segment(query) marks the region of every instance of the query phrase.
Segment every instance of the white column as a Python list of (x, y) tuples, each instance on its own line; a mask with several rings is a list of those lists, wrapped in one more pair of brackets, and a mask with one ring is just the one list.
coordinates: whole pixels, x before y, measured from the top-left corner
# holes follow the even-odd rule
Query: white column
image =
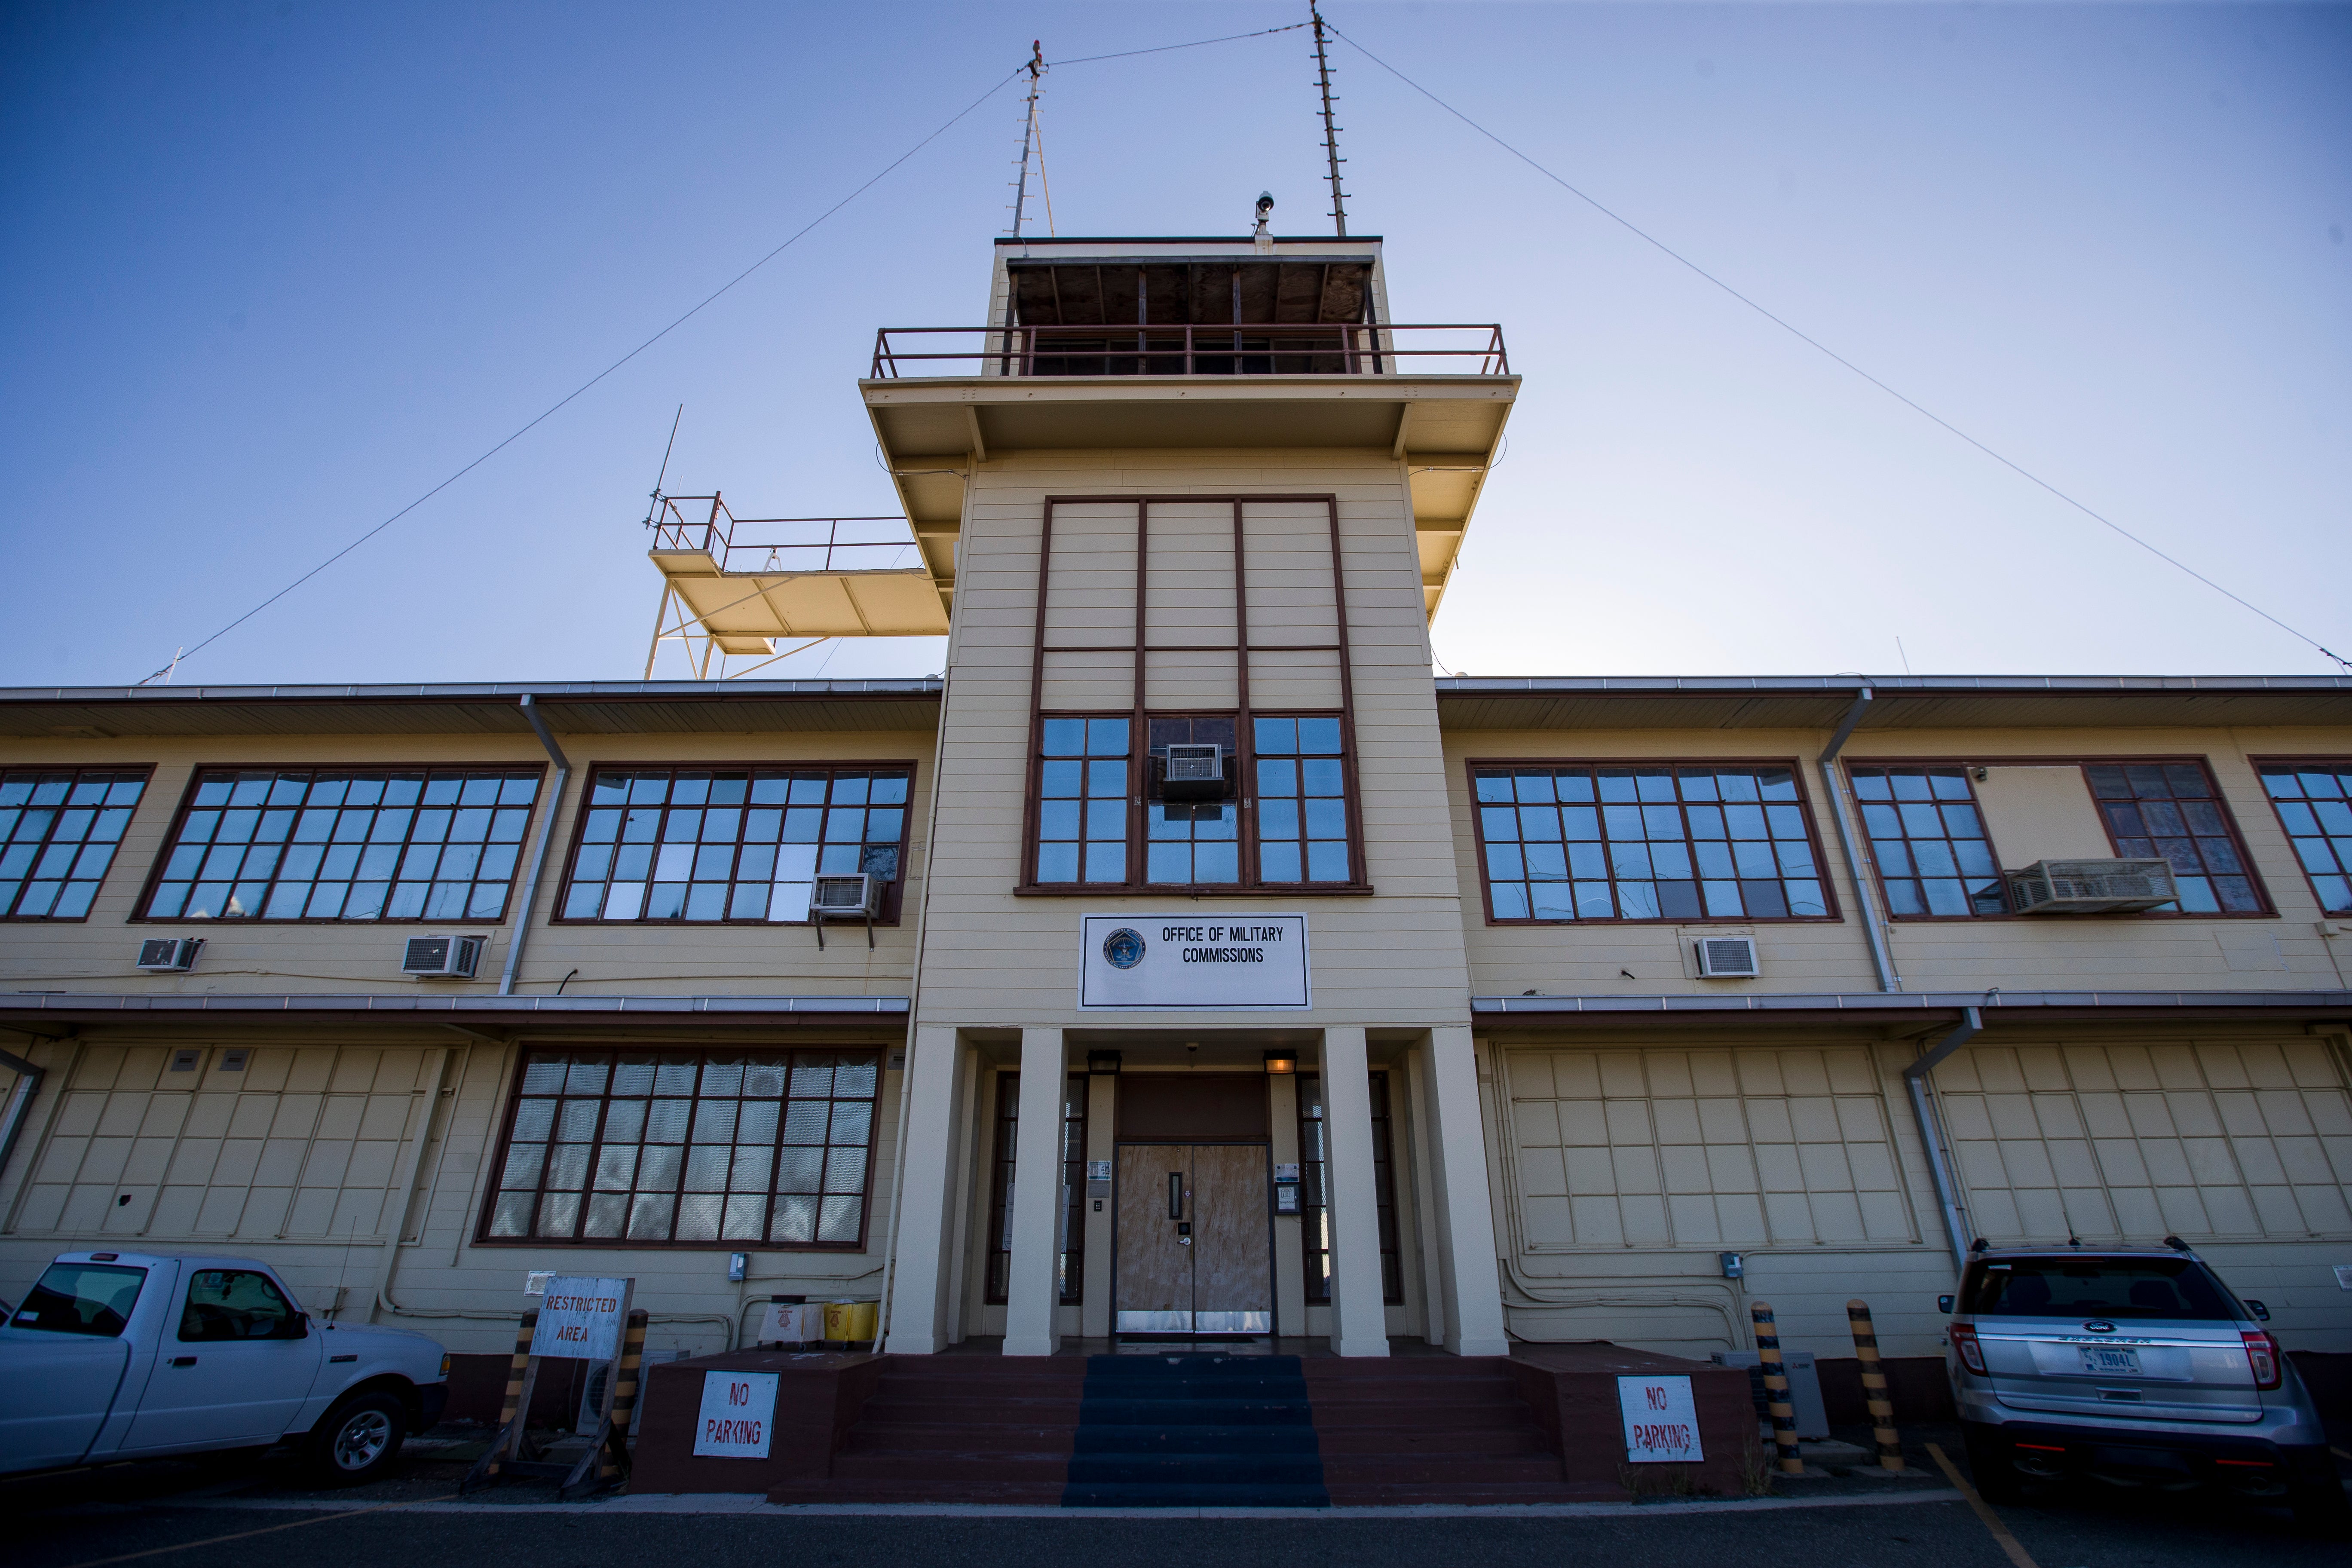
[(950, 1248), (955, 1230), (950, 1207), (961, 1141), (958, 1122), (965, 1049), (954, 1027), (918, 1027), (908, 1054), (906, 1145), (886, 1349), (892, 1353), (930, 1354), (946, 1347), (949, 1332)]
[(1023, 1029), (1014, 1169), (1012, 1188), (1011, 1250), (1004, 1355), (1050, 1355), (1059, 1344), (1055, 1323), (1059, 1295), (1055, 1277), (1062, 1202), (1065, 1067), (1062, 1033), (1057, 1027)]
[[(1300, 1214), (1293, 1213), (1274, 1217), (1276, 1333), (1282, 1337), (1304, 1336), (1306, 1330), (1306, 1306)], [(1297, 1166), (1301, 1161), (1297, 1108), (1297, 1079), (1292, 1075), (1269, 1075), (1267, 1079), (1272, 1121), (1271, 1152), (1273, 1164)]]
[(1366, 1037), (1362, 1027), (1330, 1027), (1323, 1031), (1322, 1072), (1327, 1138), (1326, 1194), (1332, 1230), (1331, 1347), (1340, 1356), (1381, 1356), (1389, 1354), (1381, 1266)]
[[(1109, 1181), (1088, 1178), (1085, 1222), (1085, 1268), (1081, 1332), (1087, 1338), (1106, 1339), (1111, 1334), (1113, 1269), (1113, 1217), (1108, 1208), (1114, 1184)], [(1119, 1078), (1115, 1074), (1094, 1074), (1087, 1080), (1087, 1146), (1085, 1152), (1088, 1162), (1112, 1163), (1116, 1156), (1115, 1134), (1116, 1092)]]
[(1433, 1028), (1426, 1054), (1428, 1094), (1426, 1134), (1423, 1141), (1435, 1187), (1437, 1234), (1428, 1241), (1436, 1252), (1443, 1289), (1445, 1347), (1459, 1355), (1507, 1355), (1509, 1352), (1500, 1298), (1498, 1264), (1475, 1052), (1469, 1027)]

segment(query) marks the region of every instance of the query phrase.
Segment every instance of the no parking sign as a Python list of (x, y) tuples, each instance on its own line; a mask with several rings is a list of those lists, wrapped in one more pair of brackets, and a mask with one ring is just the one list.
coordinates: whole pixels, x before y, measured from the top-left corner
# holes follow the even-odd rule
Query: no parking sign
[(768, 1458), (779, 1378), (775, 1373), (707, 1372), (693, 1452), (697, 1457)]
[(1617, 1379), (1628, 1462), (1697, 1462), (1704, 1458), (1689, 1376), (1622, 1376)]

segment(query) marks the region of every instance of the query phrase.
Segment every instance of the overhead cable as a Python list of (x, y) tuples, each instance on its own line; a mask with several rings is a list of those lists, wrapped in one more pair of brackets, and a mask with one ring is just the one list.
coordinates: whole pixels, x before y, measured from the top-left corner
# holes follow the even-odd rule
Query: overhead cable
[(1955, 437), (2075, 510), (2308, 646), (2346, 669), (2352, 670), (2351, 661), (2128, 530), (1954, 425), (1843, 356), (1588, 194), (1398, 69), (1326, 20), (1324, 26), (1373, 63), (1549, 180), (1742, 304)]

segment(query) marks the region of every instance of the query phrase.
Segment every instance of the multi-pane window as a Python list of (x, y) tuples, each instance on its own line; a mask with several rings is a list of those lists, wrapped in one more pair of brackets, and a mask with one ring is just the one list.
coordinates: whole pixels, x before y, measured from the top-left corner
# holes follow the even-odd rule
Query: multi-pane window
[(902, 767), (601, 768), (592, 782), (562, 906), (562, 920), (793, 922), (806, 921), (814, 877), (865, 873), (885, 883), (884, 918), (894, 918), (908, 828), (909, 773)]
[(2118, 857), (2128, 858), (2164, 858), (2171, 865), (2179, 895), (2177, 903), (2159, 907), (2163, 912), (2260, 914), (2266, 908), (2205, 767), (2196, 763), (2086, 764), (2090, 786)]
[(855, 1248), (864, 1238), (878, 1065), (875, 1051), (844, 1050), (679, 1052), (625, 1050), (533, 1051), (527, 1056), (483, 1235), (492, 1240), (680, 1246), (727, 1244)]
[(1127, 857), (1130, 720), (1124, 718), (1044, 718), (1034, 880), (1036, 884), (1125, 883), (1128, 879)]
[(1892, 916), (1938, 917), (2004, 914), (2008, 910), (2003, 880), (1964, 768), (1955, 767), (1855, 767), (1852, 773), (1853, 785)]
[[(1306, 1300), (1320, 1302), (1330, 1300), (1332, 1238), (1328, 1188), (1328, 1118), (1319, 1074), (1297, 1079), (1299, 1135), (1301, 1229)], [(1384, 1302), (1394, 1304), (1402, 1302), (1401, 1258), (1395, 1208), (1388, 1074), (1375, 1070), (1369, 1079), (1374, 1173), (1374, 1189)]]
[(1170, 745), (1214, 744), (1220, 747), (1229, 786), (1234, 778), (1237, 722), (1232, 716), (1194, 717), (1155, 715), (1147, 720), (1153, 783), (1150, 798), (1145, 800), (1145, 881), (1161, 885), (1236, 884), (1240, 881), (1239, 807), (1234, 800), (1171, 801), (1158, 797)]
[(541, 778), (541, 769), (448, 768), (225, 770), (199, 772), (142, 914), (151, 920), (501, 920)]
[(2352, 913), (2352, 762), (2338, 761), (2262, 765), (2261, 777), (2298, 858), (2311, 880), (2323, 910), (2331, 914)]
[(80, 919), (86, 916), (143, 789), (146, 773), (100, 770), (30, 769), (0, 772), (0, 919)]
[(1350, 879), (1348, 807), (1340, 721), (1337, 716), (1255, 718), (1252, 735), (1256, 771), (1259, 879), (1265, 883), (1348, 883)]
[[(1057, 1296), (1061, 1305), (1082, 1303), (1084, 1264), (1087, 1077), (1075, 1073), (1066, 1077), (1062, 1117), (1055, 1262)], [(996, 1134), (989, 1236), (990, 1243), (983, 1300), (988, 1304), (1006, 1304), (1010, 1277), (1019, 1106), (1019, 1073), (1002, 1073), (997, 1078)]]
[(1809, 823), (1792, 769), (1783, 766), (1591, 767), (1537, 764), (1474, 768), (1481, 850), (1494, 921), (1826, 918), (1830, 912)]

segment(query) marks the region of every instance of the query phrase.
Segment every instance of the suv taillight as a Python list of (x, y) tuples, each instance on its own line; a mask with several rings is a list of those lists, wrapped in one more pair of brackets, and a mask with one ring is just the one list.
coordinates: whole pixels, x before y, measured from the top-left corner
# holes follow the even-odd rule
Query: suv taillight
[(1948, 1328), (1949, 1340), (1966, 1370), (1979, 1375), (1986, 1374), (1987, 1369), (1982, 1352), (1976, 1331), (1972, 1327), (1953, 1323)]
[(2241, 1333), (2257, 1389), (2266, 1391), (2280, 1388), (2283, 1378), (2281, 1352), (2275, 1341), (2268, 1332), (2249, 1331)]

